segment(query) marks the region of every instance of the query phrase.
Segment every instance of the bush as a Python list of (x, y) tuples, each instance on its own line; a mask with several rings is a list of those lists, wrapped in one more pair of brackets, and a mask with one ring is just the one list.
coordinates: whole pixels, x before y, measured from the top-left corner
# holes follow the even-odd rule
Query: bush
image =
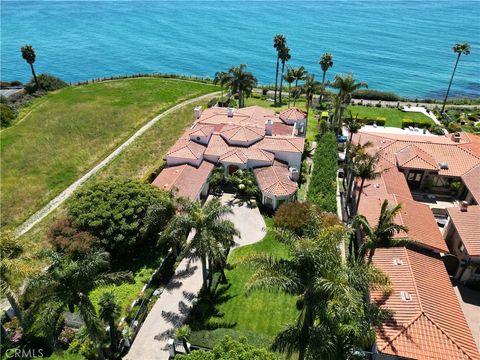
[(16, 117), (16, 113), (15, 112), (11, 107), (6, 104), (2, 102), (1, 104), (0, 102), (0, 127), (4, 128), (10, 126), (12, 122)]
[(410, 119), (406, 119), (402, 120), (402, 129), (410, 127), (416, 127), (425, 129), (430, 130), (430, 129), (432, 126), (432, 124), (430, 123), (421, 123), (414, 121)]
[(396, 94), (391, 92), (387, 92), (375, 90), (364, 89), (362, 90), (357, 90), (353, 92), (352, 97), (356, 99), (374, 100), (395, 101), (399, 101), (400, 97)]
[(430, 131), (434, 134), (439, 135), (444, 135), (444, 130), (442, 126), (436, 125), (432, 127), (431, 127)]
[(249, 196), (255, 196), (259, 193), (259, 189), (255, 177), (251, 172), (247, 170), (243, 170), (239, 169), (232, 174), (227, 177), (226, 181), (237, 189), (239, 193)]
[(210, 108), (214, 106), (218, 103), (218, 99), (217, 98), (213, 98), (209, 100), (207, 104), (207, 108)]
[(224, 171), (223, 165), (219, 164), (217, 164), (214, 169), (208, 180), (209, 185), (212, 192), (214, 192), (218, 191), (223, 183), (225, 182)]
[(379, 117), (375, 119), (367, 119), (369, 118), (362, 119), (358, 119), (359, 122), (365, 125), (372, 125), (375, 123), (379, 126), (385, 126), (386, 120), (384, 117)]
[[(59, 78), (52, 75), (46, 74), (41, 74), (37, 76), (37, 78), (39, 84), (39, 88), (46, 91), (52, 91), (60, 89), (68, 86), (68, 84)], [(37, 90), (36, 85), (33, 78), (29, 83), (25, 85), (25, 88), (28, 93), (33, 93)]]
[(125, 253), (131, 251), (135, 251), (135, 247), (142, 241), (158, 234), (173, 215), (173, 205), (171, 194), (160, 190), (148, 184), (132, 180), (108, 180), (96, 183), (75, 193), (68, 207), (68, 218), (81, 229), (89, 232), (96, 237), (103, 248), (108, 251), (116, 253)]
[(314, 164), (310, 183), (307, 195), (307, 199), (313, 203), (319, 205), (320, 209), (324, 211), (336, 213), (336, 184), (337, 162), (337, 142), (335, 134), (332, 132), (328, 132), (320, 138), (313, 159)]
[(47, 237), (48, 242), (52, 245), (55, 251), (76, 257), (89, 251), (96, 242), (96, 238), (88, 232), (79, 230), (72, 222), (67, 219), (61, 219), (51, 225), (48, 232)]
[(274, 225), (279, 228), (289, 230), (300, 236), (302, 236), (311, 233), (319, 223), (320, 210), (308, 202), (293, 202), (291, 203), (285, 203), (280, 206), (275, 213), (273, 220)]

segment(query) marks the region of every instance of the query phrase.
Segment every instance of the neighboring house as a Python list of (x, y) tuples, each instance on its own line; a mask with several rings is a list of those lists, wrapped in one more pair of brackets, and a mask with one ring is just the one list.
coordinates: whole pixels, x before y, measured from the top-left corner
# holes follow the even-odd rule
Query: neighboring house
[(424, 253), (410, 250), (403, 248), (377, 249), (373, 258), (373, 264), (389, 276), (391, 283), (392, 291), (387, 295), (377, 290), (372, 290), (370, 296), (372, 302), (384, 308), (392, 311), (392, 316), (376, 329), (376, 343), (373, 351), (380, 354), (376, 359), (415, 359), (448, 360), (457, 359), (478, 360), (480, 357), (473, 337), (442, 261), (437, 255), (431, 252)]
[[(480, 281), (480, 205), (469, 205), (465, 202), (461, 208), (454, 207), (447, 209), (449, 218), (443, 233), (446, 242), (451, 252), (460, 260), (457, 268), (453, 276), (460, 281), (465, 282), (471, 280), (475, 280)], [(480, 178), (476, 180), (480, 183)]]
[[(178, 195), (198, 199), (199, 195), (208, 191), (208, 176), (205, 171), (194, 171), (203, 167), (205, 163), (222, 165), (226, 176), (240, 169), (252, 170), (260, 187), (262, 203), (275, 209), (281, 202), (294, 201), (298, 187), (297, 182), (304, 148), (307, 114), (295, 108), (289, 109), (277, 114), (273, 111), (257, 106), (238, 109), (213, 107), (202, 112), (200, 106), (195, 109), (196, 121), (167, 152), (166, 159), (167, 166), (154, 181), (154, 185), (167, 190), (177, 189)], [(176, 167), (183, 175), (176, 178), (171, 167)], [(183, 182), (184, 177), (192, 180)]]

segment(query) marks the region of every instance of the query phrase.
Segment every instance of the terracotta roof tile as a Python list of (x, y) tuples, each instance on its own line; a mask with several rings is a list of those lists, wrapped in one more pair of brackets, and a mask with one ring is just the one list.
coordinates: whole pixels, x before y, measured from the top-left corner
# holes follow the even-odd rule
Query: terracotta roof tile
[(220, 133), (228, 143), (229, 141), (242, 142), (248, 144), (261, 139), (265, 136), (265, 129), (253, 126), (225, 125), (220, 132)]
[(468, 150), (477, 156), (480, 156), (480, 135), (471, 134), (467, 133), (463, 133), (461, 134), (468, 138), (469, 142), (458, 145)]
[(221, 156), (220, 156), (219, 160), (223, 162), (233, 163), (234, 164), (247, 164), (248, 160), (247, 156), (245, 156), (244, 152), (240, 149), (234, 149), (236, 150), (231, 150)]
[(288, 124), (292, 124), (297, 121), (306, 119), (307, 115), (307, 113), (295, 107), (288, 109), (281, 112), (280, 112), (279, 116), (281, 120)]
[(201, 159), (205, 151), (206, 147), (193, 141), (181, 138), (174, 144), (167, 153), (167, 156), (182, 158), (187, 159)]
[(255, 144), (254, 146), (261, 149), (274, 152), (276, 151), (289, 152), (303, 152), (304, 144), (306, 139), (299, 137), (264, 137), (261, 141)]
[(294, 194), (298, 189), (298, 184), (290, 179), (288, 166), (282, 163), (275, 161), (273, 166), (257, 168), (253, 170), (259, 187), (262, 192), (271, 194), (275, 196), (289, 196)]
[[(373, 258), (373, 264), (387, 274), (390, 278), (393, 290), (390, 294), (386, 296), (378, 291), (371, 290), (371, 301), (383, 307), (393, 311), (393, 316), (377, 328), (377, 346), (380, 352), (417, 359), (445, 360), (456, 359), (480, 359), (478, 351), (442, 261), (435, 257), (402, 248), (392, 248), (388, 249), (377, 249)], [(402, 300), (402, 291), (404, 296), (409, 296), (411, 300)]]
[(462, 179), (464, 183), (470, 192), (473, 196), (475, 198), (476, 202), (480, 204), (480, 164), (475, 167), (462, 176)]
[(480, 256), (480, 205), (473, 206), (469, 205), (466, 211), (461, 211), (461, 209), (457, 207), (452, 207), (447, 209), (449, 217), (461, 239), (467, 251), (470, 256)]
[(397, 165), (401, 167), (422, 169), (433, 170), (438, 170), (438, 166), (432, 156), (431, 156), (421, 149), (414, 145), (409, 145), (401, 150), (395, 154)]

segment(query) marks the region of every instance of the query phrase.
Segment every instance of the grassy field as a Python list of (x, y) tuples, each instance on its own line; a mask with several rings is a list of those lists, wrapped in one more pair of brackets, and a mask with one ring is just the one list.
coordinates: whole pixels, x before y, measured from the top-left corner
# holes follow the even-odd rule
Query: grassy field
[[(0, 204), (2, 212), (2, 226), (18, 225), (102, 159), (154, 116), (181, 101), (217, 90), (215, 86), (187, 81), (155, 78), (139, 78), (105, 82), (67, 88), (50, 94), (23, 110), (16, 124), (0, 133), (1, 147), (2, 191)], [(161, 157), (166, 146), (162, 144), (164, 138), (166, 143), (173, 140), (169, 136), (177, 137), (184, 129), (185, 123), (172, 121), (163, 130), (169, 130), (157, 140), (158, 156)], [(150, 152), (148, 162), (155, 155)], [(126, 167), (117, 171), (130, 170)], [(137, 154), (137, 160), (144, 155)]]
[(348, 109), (352, 112), (353, 116), (358, 115), (359, 118), (365, 118), (371, 120), (386, 120), (385, 127), (395, 127), (402, 128), (402, 121), (408, 119), (414, 121), (418, 123), (427, 123), (434, 124), (432, 120), (423, 114), (419, 113), (412, 113), (404, 112), (398, 109), (394, 108), (380, 108), (374, 107), (354, 106), (350, 106)]
[[(263, 291), (257, 291), (247, 296), (245, 292), (245, 286), (254, 271), (244, 266), (237, 266), (230, 270), (226, 270), (226, 274), (229, 284), (219, 286), (213, 301), (208, 304), (206, 310), (202, 304), (202, 310), (195, 309), (194, 314), (199, 314), (203, 316), (194, 316), (191, 320), (191, 326), (194, 331), (192, 338), (193, 343), (207, 346), (211, 346), (218, 339), (228, 334), (233, 337), (246, 336), (251, 344), (265, 346), (271, 342), (276, 334), (282, 329), (285, 324), (293, 322), (296, 318), (297, 312), (295, 305), (296, 297), (280, 293), (274, 293)], [(255, 244), (236, 249), (230, 256), (230, 262), (250, 254), (267, 253), (281, 257), (287, 257), (287, 248), (275, 239), (273, 234), (269, 231), (263, 240)], [(266, 219), (267, 225), (271, 227), (271, 219)]]

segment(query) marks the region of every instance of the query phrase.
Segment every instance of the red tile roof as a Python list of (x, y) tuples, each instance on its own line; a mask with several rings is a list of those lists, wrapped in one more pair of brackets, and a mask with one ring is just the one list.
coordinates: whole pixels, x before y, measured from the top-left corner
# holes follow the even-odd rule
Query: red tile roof
[(480, 205), (473, 206), (469, 205), (466, 211), (461, 211), (461, 209), (457, 207), (452, 207), (447, 209), (450, 219), (467, 251), (470, 256), (480, 256)]
[(152, 184), (163, 190), (168, 191), (175, 189), (178, 191), (177, 196), (189, 198), (193, 200), (197, 200), (202, 188), (207, 181), (209, 176), (214, 168), (213, 164), (207, 161), (203, 161), (199, 167), (197, 168), (187, 164), (176, 166), (168, 167), (162, 170)]
[(228, 142), (232, 141), (245, 143), (246, 145), (258, 140), (262, 139), (265, 135), (265, 127), (261, 128), (253, 126), (225, 125), (220, 132), (220, 133), (224, 139)]
[[(371, 302), (393, 311), (393, 316), (376, 329), (378, 350), (383, 353), (417, 359), (443, 360), (460, 359), (480, 359), (478, 351), (442, 261), (438, 258), (402, 248), (392, 248), (388, 249), (377, 249), (373, 258), (373, 264), (387, 274), (390, 278), (393, 290), (388, 296), (372, 289), (371, 294)], [(410, 297), (410, 300), (402, 300), (402, 292), (404, 297)]]
[(478, 204), (480, 204), (480, 164), (475, 167), (462, 176), (462, 179), (464, 183), (467, 187), (470, 192), (473, 196)]
[(247, 164), (248, 160), (248, 158), (241, 149), (234, 149), (236, 150), (231, 150), (221, 156), (220, 155), (219, 161), (224, 162), (236, 164)]
[(190, 140), (191, 139), (180, 138), (170, 149), (167, 153), (167, 156), (182, 158), (187, 159), (201, 159), (205, 151), (206, 147), (202, 145)]
[(401, 150), (395, 154), (396, 160), (399, 167), (411, 168), (431, 170), (438, 170), (438, 166), (432, 156), (431, 156), (421, 149), (414, 145), (409, 145)]
[(275, 160), (272, 166), (258, 168), (254, 169), (254, 174), (257, 180), (258, 185), (261, 191), (276, 196), (292, 196), (298, 189), (298, 184), (290, 179), (288, 166)]
[(255, 144), (254, 146), (261, 149), (274, 152), (276, 151), (287, 152), (303, 152), (304, 147), (305, 139), (300, 137), (264, 137), (261, 141)]
[(288, 109), (281, 112), (280, 112), (279, 116), (281, 120), (282, 120), (288, 124), (293, 123), (299, 120), (303, 120), (307, 118), (307, 113), (295, 107)]

